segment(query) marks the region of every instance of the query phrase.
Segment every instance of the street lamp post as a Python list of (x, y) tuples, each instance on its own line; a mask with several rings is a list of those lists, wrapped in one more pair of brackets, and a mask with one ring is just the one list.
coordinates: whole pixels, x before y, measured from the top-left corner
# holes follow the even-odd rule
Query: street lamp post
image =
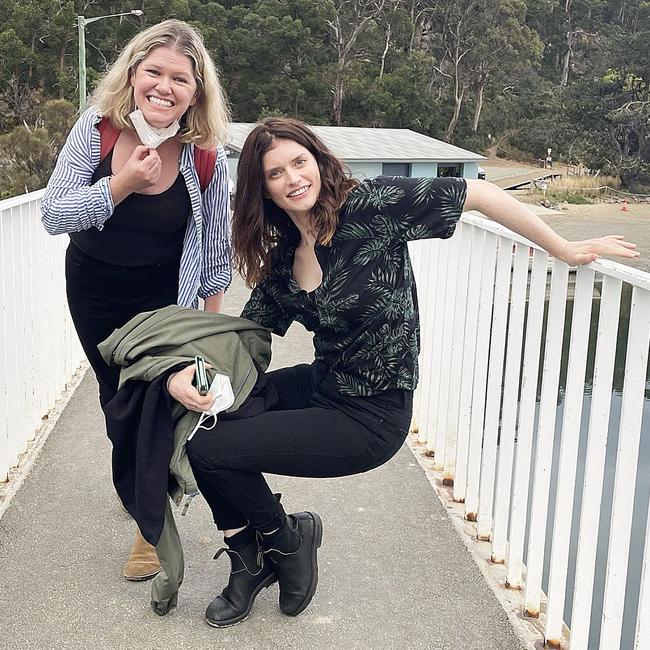
[(86, 100), (86, 71), (85, 48), (85, 26), (91, 23), (105, 18), (118, 17), (130, 15), (139, 16), (143, 15), (143, 11), (138, 9), (127, 12), (119, 13), (90, 18), (88, 19), (81, 15), (77, 15), (79, 60), (78, 68), (79, 72), (78, 76), (79, 86), (79, 107), (81, 112), (85, 108)]

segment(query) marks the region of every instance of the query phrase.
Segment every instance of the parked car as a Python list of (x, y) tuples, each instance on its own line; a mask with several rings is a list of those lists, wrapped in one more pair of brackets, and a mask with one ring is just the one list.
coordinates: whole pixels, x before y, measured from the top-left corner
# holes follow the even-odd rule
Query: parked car
[(487, 179), (486, 178), (486, 173), (485, 169), (479, 166), (478, 169), (478, 174), (477, 178), (483, 180)]

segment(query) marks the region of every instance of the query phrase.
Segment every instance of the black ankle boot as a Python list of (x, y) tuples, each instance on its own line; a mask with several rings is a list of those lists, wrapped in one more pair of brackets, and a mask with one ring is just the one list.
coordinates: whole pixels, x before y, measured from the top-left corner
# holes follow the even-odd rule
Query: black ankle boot
[(273, 563), (267, 560), (258, 545), (255, 536), (251, 535), (250, 542), (242, 547), (234, 548), (222, 548), (214, 555), (215, 560), (224, 552), (229, 555), (231, 562), (231, 571), (228, 586), (208, 605), (205, 616), (207, 623), (215, 627), (227, 627), (243, 621), (249, 614), (255, 598), (262, 589), (268, 587), (277, 580)]
[(271, 535), (262, 535), (264, 550), (274, 565), (280, 590), (279, 608), (287, 615), (295, 616), (302, 612), (310, 603), (316, 590), (318, 579), (317, 552), (322, 540), (322, 521), (316, 513), (308, 512), (287, 515), (286, 525)]

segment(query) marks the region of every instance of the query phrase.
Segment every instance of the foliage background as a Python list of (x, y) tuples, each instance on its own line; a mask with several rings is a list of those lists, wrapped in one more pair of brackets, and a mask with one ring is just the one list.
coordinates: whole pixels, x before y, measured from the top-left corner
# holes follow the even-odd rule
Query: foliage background
[(0, 11), (4, 17), (0, 37), (0, 198), (37, 189), (45, 184), (77, 109), (77, 13), (89, 18), (141, 8), (143, 17), (106, 18), (85, 28), (89, 91), (126, 41), (142, 28), (172, 16), (187, 21), (199, 28), (220, 69), (236, 121), (254, 121), (266, 115), (294, 115), (314, 124), (408, 128), (478, 151), (498, 146), (533, 159), (542, 159), (550, 146), (555, 157), (620, 176), (626, 188), (650, 190), (650, 1), (636, 0), (265, 0), (238, 2), (194, 0), (77, 1), (71, 0), (0, 0)]

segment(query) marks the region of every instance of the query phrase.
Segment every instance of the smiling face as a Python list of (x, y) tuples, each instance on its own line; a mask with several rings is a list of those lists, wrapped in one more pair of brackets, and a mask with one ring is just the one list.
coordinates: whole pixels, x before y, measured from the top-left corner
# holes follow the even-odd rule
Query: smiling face
[(305, 219), (318, 200), (321, 189), (321, 180), (319, 168), (316, 159), (305, 147), (292, 140), (284, 139), (277, 139), (273, 148), (264, 153), (263, 162), (265, 189), (267, 195), (276, 205), (284, 210), (291, 216)]
[(181, 117), (197, 100), (197, 85), (191, 59), (171, 48), (165, 46), (154, 48), (137, 67), (130, 80), (133, 88), (135, 104), (142, 112), (147, 122), (155, 128), (165, 128)]

